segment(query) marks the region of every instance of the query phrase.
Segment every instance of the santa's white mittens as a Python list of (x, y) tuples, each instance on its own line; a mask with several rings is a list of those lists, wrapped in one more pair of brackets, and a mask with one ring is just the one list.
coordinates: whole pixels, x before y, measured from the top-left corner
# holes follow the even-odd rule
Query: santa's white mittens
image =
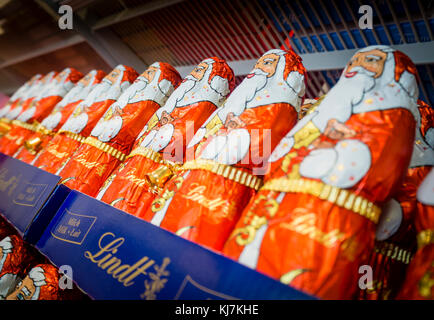
[(401, 224), (403, 218), (403, 214), (402, 209), (398, 201), (393, 198), (387, 202), (382, 208), (382, 212), (379, 223), (378, 223), (376, 231), (376, 240), (383, 241), (389, 238), (397, 232)]
[(337, 161), (338, 155), (334, 148), (323, 148), (314, 150), (301, 162), (299, 171), (302, 176), (310, 178), (318, 179), (322, 179), (328, 176), (335, 166)]
[(149, 132), (143, 140), (140, 145), (142, 147), (148, 147), (153, 140), (157, 132), (158, 131), (154, 129)]
[(187, 147), (188, 148), (190, 148), (194, 146), (200, 142), (202, 140), (206, 133), (206, 128), (202, 127), (200, 128), (199, 128), (189, 143)]
[(287, 135), (282, 139), (273, 151), (269, 158), (268, 162), (274, 162), (278, 160), (288, 153), (291, 149), (293, 146), (294, 142), (294, 138), (290, 136)]
[(211, 88), (224, 97), (226, 97), (229, 93), (230, 92), (228, 80), (227, 79), (216, 75), (216, 76), (213, 77), (210, 84)]
[(369, 149), (364, 143), (357, 140), (342, 140), (332, 149), (336, 152), (336, 156), (331, 152), (329, 148), (315, 150), (308, 156), (304, 159), (300, 166), (300, 174), (306, 177), (316, 178), (315, 174), (327, 172), (324, 176), (319, 177), (324, 183), (341, 188), (348, 188), (353, 186), (366, 174), (370, 167), (371, 161), (371, 154)]
[(156, 133), (154, 137), (154, 138), (150, 144), (150, 148), (156, 152), (157, 152), (163, 149), (168, 145), (171, 140), (174, 133), (174, 127), (173, 125), (169, 123), (162, 126)]
[(417, 200), (423, 204), (427, 205), (434, 206), (434, 169), (431, 169), (430, 173), (426, 176), (424, 180), (420, 186), (417, 192)]
[(224, 164), (231, 165), (236, 163), (243, 159), (249, 151), (250, 141), (250, 135), (248, 129), (241, 128), (230, 131), (227, 135), (227, 141), (225, 147), (221, 150), (217, 156), (217, 162)]
[(219, 153), (220, 152), (221, 152), (226, 145), (227, 141), (227, 136), (225, 135), (220, 135), (218, 136), (214, 136), (212, 139), (203, 151), (201, 155), (200, 156), (201, 158), (211, 160), (215, 160), (215, 159)]

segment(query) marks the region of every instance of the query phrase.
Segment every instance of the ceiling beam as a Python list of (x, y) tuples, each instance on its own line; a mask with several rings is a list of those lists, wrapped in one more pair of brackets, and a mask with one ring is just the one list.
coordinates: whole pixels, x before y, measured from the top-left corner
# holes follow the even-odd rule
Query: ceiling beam
[(185, 0), (155, 0), (133, 8), (126, 9), (118, 13), (103, 18), (99, 20), (91, 27), (94, 31), (99, 29), (104, 28), (123, 21), (131, 19), (138, 16), (162, 9), (181, 2)]
[[(344, 50), (325, 52), (302, 54), (300, 56), (303, 60), (303, 64), (308, 71), (335, 70), (344, 68), (346, 64), (358, 49), (353, 49), (349, 50)], [(393, 45), (392, 47), (403, 52), (409, 56), (415, 64), (434, 64), (434, 55), (431, 53), (434, 52), (434, 41), (426, 42), (410, 43), (399, 45)], [(256, 62), (255, 58), (250, 60), (232, 61), (228, 61), (229, 66), (233, 69), (235, 76), (247, 75), (252, 69)], [(183, 77), (192, 71), (195, 65), (176, 67), (181, 76)]]

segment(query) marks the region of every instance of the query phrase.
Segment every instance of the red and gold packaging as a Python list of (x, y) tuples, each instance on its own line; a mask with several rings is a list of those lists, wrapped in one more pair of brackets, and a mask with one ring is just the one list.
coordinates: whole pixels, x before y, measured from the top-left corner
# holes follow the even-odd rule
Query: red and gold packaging
[(409, 165), (415, 136), (418, 91), (415, 66), (406, 55), (387, 46), (371, 46), (358, 51), (345, 68), (340, 79), (314, 110), (299, 121), (273, 151), (269, 161), (275, 162), (261, 189), (249, 203), (224, 247), (223, 253), (241, 263), (266, 274), (298, 289), (323, 299), (351, 299), (357, 296), (360, 276), (359, 267), (366, 264), (374, 245), (376, 225), (380, 217), (382, 205), (392, 196), (402, 180)]
[(434, 151), (425, 139), (434, 128), (434, 109), (419, 99), (418, 103), (419, 119), (410, 166), (404, 179), (392, 198), (382, 208), (382, 215), (376, 230), (376, 243), (368, 264), (373, 270), (373, 281), (371, 289), (360, 290), (360, 299), (380, 300), (394, 299), (403, 283), (408, 265), (417, 247), (416, 243), (415, 216), (417, 212), (417, 203), (416, 194), (418, 188), (434, 164)]
[[(172, 174), (172, 167), (180, 165), (184, 161), (186, 146), (189, 142), (198, 128), (205, 122), (207, 118), (221, 106), (234, 85), (234, 73), (224, 60), (213, 57), (204, 60), (187, 76), (169, 98), (164, 106), (156, 111), (143, 129), (135, 143), (132, 152), (128, 155), (127, 160), (115, 170), (98, 193), (97, 198), (115, 207), (140, 217), (147, 209), (155, 197), (153, 183), (164, 183), (164, 181), (150, 182), (155, 172), (162, 171), (164, 176)], [(158, 175), (157, 180), (162, 177)]]
[(39, 264), (32, 268), (23, 280), (19, 282), (14, 291), (7, 296), (5, 300), (60, 300), (59, 277), (58, 269), (50, 264)]
[(161, 106), (165, 104), (168, 98), (179, 84), (181, 79), (176, 69), (166, 63), (156, 62), (138, 77), (135, 81), (104, 114), (93, 129), (90, 135), (84, 141), (74, 156), (60, 173), (67, 186), (94, 197), (100, 188), (115, 168), (123, 161), (130, 152), (135, 140), (145, 125), (151, 117)]
[(185, 238), (217, 250), (221, 250), (245, 206), (259, 188), (262, 182), (261, 176), (266, 172), (268, 158), (272, 150), (297, 121), (298, 113), (305, 91), (305, 69), (301, 62), (301, 58), (292, 51), (270, 50), (259, 59), (252, 71), (234, 91), (222, 107), (204, 123), (192, 140), (187, 151), (195, 148), (196, 159), (186, 161), (178, 174), (167, 183), (164, 189), (148, 209), (144, 218), (154, 224), (176, 233)]
[(13, 291), (17, 283), (24, 277), (30, 266), (35, 259), (31, 253), (28, 246), (21, 238), (16, 235), (11, 235), (0, 240), (0, 300), (3, 300), (9, 293)]
[(415, 226), (417, 233), (417, 237), (418, 249), (409, 266), (405, 280), (397, 299), (414, 300), (434, 300), (434, 169), (432, 169), (419, 188), (417, 194), (417, 211), (415, 219)]
[(58, 174), (71, 158), (75, 151), (79, 148), (81, 144), (90, 134), (95, 125), (108, 108), (110, 107), (138, 76), (137, 72), (130, 67), (122, 65), (117, 65), (101, 82), (95, 86), (87, 97), (77, 105), (72, 113), (46, 148), (42, 151), (33, 165), (51, 173)]
[(27, 108), (20, 113), (16, 120), (12, 121), (12, 127), (9, 133), (4, 137), (12, 136), (16, 138), (6, 143), (6, 148), (2, 148), (2, 152), (12, 156), (17, 152), (24, 142), (36, 129), (36, 128), (43, 119), (50, 114), (57, 103), (60, 102), (67, 93), (83, 76), (80, 72), (72, 68), (67, 68), (55, 76), (49, 83), (43, 93), (36, 98)]
[(11, 120), (6, 116), (10, 111), (15, 109), (18, 105), (22, 104), (26, 99), (26, 97), (37, 81), (42, 78), (42, 74), (36, 74), (29, 80), (18, 89), (10, 98), (6, 105), (0, 109), (0, 138), (4, 135), (11, 129), (9, 124)]
[(8, 223), (6, 219), (4, 219), (0, 214), (0, 239), (2, 239), (6, 237), (7, 236), (16, 234), (16, 230)]
[(8, 134), (12, 127), (11, 122), (19, 116), (23, 110), (27, 109), (32, 102), (37, 98), (37, 96), (42, 94), (50, 82), (55, 76), (58, 73), (53, 71), (42, 77), (35, 76), (35, 79), (32, 83), (30, 88), (17, 103), (13, 104), (10, 109), (6, 112), (1, 120), (2, 123), (6, 124), (2, 131), (2, 135), (0, 139), (0, 152), (4, 145), (11, 140), (15, 139), (13, 136), (7, 138), (3, 137)]
[(36, 131), (24, 142), (24, 146), (20, 150), (15, 157), (16, 158), (27, 163), (32, 163), (37, 156), (38, 152), (44, 149), (49, 143), (57, 131), (61, 128), (73, 111), (75, 107), (87, 97), (90, 92), (103, 78), (106, 74), (100, 70), (92, 70), (76, 84), (54, 108), (50, 114), (35, 128)]

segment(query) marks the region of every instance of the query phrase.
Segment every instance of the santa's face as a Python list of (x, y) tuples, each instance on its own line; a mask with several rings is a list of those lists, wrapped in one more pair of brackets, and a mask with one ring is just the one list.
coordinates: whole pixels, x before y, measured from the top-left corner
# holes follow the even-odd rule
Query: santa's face
[[(279, 56), (275, 54), (268, 54), (263, 56), (259, 59), (255, 65), (254, 69), (259, 69), (263, 71), (266, 75), (269, 78), (273, 76), (276, 71), (277, 65), (279, 60)], [(246, 76), (249, 78), (253, 76), (253, 74), (250, 74)]]
[(115, 68), (117, 69), (112, 70), (109, 75), (106, 76), (105, 79), (109, 80), (112, 84), (115, 83), (122, 74), (122, 73), (119, 69)]
[(88, 86), (91, 82), (95, 75), (94, 73), (88, 73), (85, 77), (80, 80), (79, 83), (84, 87)]
[(202, 80), (209, 66), (207, 63), (202, 62), (197, 66), (196, 66), (192, 72), (190, 74), (198, 81)]
[(140, 75), (144, 78), (147, 79), (147, 82), (150, 83), (152, 82), (155, 76), (155, 75), (159, 70), (158, 68), (151, 66), (144, 72)]
[(36, 291), (36, 288), (31, 278), (27, 276), (23, 281), (19, 282), (16, 288), (12, 293), (7, 296), (6, 300), (31, 300), (34, 295)]
[(387, 57), (387, 53), (377, 49), (369, 51), (356, 53), (348, 63), (345, 75), (346, 78), (350, 78), (356, 75), (358, 73), (354, 69), (357, 67), (361, 67), (370, 72), (373, 73), (373, 78), (377, 78), (381, 76), (383, 72), (385, 63)]

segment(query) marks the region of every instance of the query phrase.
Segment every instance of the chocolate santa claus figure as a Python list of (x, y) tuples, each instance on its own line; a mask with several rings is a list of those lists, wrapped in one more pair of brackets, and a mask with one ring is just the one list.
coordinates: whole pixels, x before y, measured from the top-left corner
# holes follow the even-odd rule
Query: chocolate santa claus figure
[(154, 200), (144, 218), (154, 224), (174, 232), (183, 237), (217, 250), (221, 250), (224, 243), (250, 198), (261, 185), (260, 175), (265, 173), (267, 159), (275, 146), (297, 121), (298, 113), (305, 91), (304, 77), (306, 72), (299, 56), (292, 51), (270, 50), (259, 59), (252, 71), (234, 91), (226, 101), (224, 106), (213, 114), (198, 131), (188, 146), (196, 149), (196, 159), (185, 162), (178, 174), (169, 181), (159, 197)]
[(17, 283), (23, 278), (29, 267), (34, 260), (27, 246), (21, 238), (16, 235), (11, 235), (4, 238), (0, 241), (0, 300), (5, 299), (8, 294), (13, 291)]
[(433, 141), (430, 135), (434, 133), (434, 110), (428, 105), (422, 101), (418, 101), (419, 116), (417, 120), (417, 127), (411, 162), (404, 179), (394, 194), (393, 198), (383, 205), (381, 218), (377, 226), (375, 247), (368, 264), (374, 269), (372, 288), (361, 290), (360, 295), (361, 299), (382, 300), (395, 298), (404, 280), (407, 267), (416, 248), (415, 216), (417, 212), (417, 204), (416, 193), (419, 186), (434, 164), (434, 153), (433, 146), (426, 141)]
[(56, 133), (63, 125), (77, 105), (86, 98), (92, 89), (102, 80), (105, 74), (102, 70), (92, 70), (76, 84), (54, 108), (50, 114), (43, 119), (41, 123), (36, 126), (35, 131), (24, 143), (24, 145), (15, 156), (15, 158), (28, 163), (32, 163), (35, 159), (38, 153), (47, 146)]
[(134, 142), (144, 126), (151, 117), (165, 102), (179, 84), (181, 79), (177, 71), (167, 63), (156, 62), (140, 75), (130, 87), (120, 96), (118, 100), (109, 107), (80, 147), (65, 167), (59, 174), (64, 180), (65, 185), (71, 188), (82, 192), (94, 197), (102, 185), (116, 167), (123, 161), (130, 152)]
[(17, 137), (15, 140), (11, 141), (5, 149), (1, 151), (12, 156), (16, 156), (16, 153), (28, 137), (34, 132), (41, 121), (52, 111), (56, 104), (62, 100), (63, 98), (83, 76), (80, 72), (72, 68), (66, 68), (52, 79), (44, 91), (44, 92), (37, 96), (27, 108), (20, 113), (16, 120), (12, 121), (12, 126), (11, 131), (7, 134)]
[(21, 104), (26, 100), (26, 95), (28, 95), (30, 91), (38, 80), (42, 78), (42, 74), (36, 74), (29, 80), (18, 89), (10, 98), (5, 106), (0, 109), (0, 137), (7, 133), (10, 129), (10, 124), (9, 126), (10, 120), (6, 116), (9, 112), (17, 107)]
[(33, 165), (51, 173), (58, 174), (71, 158), (74, 153), (90, 133), (104, 112), (110, 107), (138, 76), (137, 72), (128, 66), (119, 65), (109, 73), (100, 83), (96, 85), (85, 99), (77, 105), (72, 113), (46, 148), (42, 151), (37, 160), (33, 162)]
[(4, 115), (1, 122), (7, 124), (4, 129), (2, 133), (2, 137), (0, 139), (0, 152), (3, 147), (12, 140), (13, 141), (17, 137), (11, 136), (6, 137), (8, 133), (12, 128), (11, 122), (19, 116), (23, 110), (25, 110), (34, 102), (37, 97), (42, 95), (50, 84), (50, 83), (57, 74), (58, 73), (54, 71), (52, 71), (47, 74), (41, 77), (36, 77), (30, 88), (24, 95), (19, 102), (13, 105)]
[(60, 300), (59, 279), (59, 274), (57, 268), (50, 264), (39, 264), (32, 268), (23, 280), (18, 282), (18, 283), (14, 289), (6, 298), (6, 300)]
[(224, 60), (213, 57), (204, 60), (187, 76), (169, 98), (164, 106), (156, 111), (142, 131), (135, 143), (132, 151), (128, 156), (126, 161), (115, 171), (98, 193), (97, 198), (118, 208), (135, 215), (140, 218), (155, 197), (154, 188), (162, 185), (164, 181), (151, 180), (150, 176), (160, 171), (171, 174), (174, 166), (181, 164), (184, 160), (186, 146), (196, 131), (214, 111), (220, 107), (234, 85), (234, 77), (233, 72)]
[(418, 249), (409, 266), (405, 280), (397, 299), (414, 300), (434, 300), (434, 168), (430, 172), (426, 177), (420, 186), (417, 192), (417, 211), (415, 219), (415, 226), (417, 233), (417, 237)]
[(390, 198), (407, 170), (411, 157), (416, 128), (418, 91), (415, 66), (406, 55), (387, 46), (371, 46), (358, 51), (346, 66), (338, 82), (328, 93), (313, 112), (303, 117), (275, 148), (269, 161), (279, 164), (270, 173), (261, 189), (245, 209), (224, 248), (224, 254), (246, 265), (303, 291), (324, 299), (353, 299), (358, 291), (359, 267), (365, 264), (374, 245), (375, 231), (381, 212), (381, 205)]

